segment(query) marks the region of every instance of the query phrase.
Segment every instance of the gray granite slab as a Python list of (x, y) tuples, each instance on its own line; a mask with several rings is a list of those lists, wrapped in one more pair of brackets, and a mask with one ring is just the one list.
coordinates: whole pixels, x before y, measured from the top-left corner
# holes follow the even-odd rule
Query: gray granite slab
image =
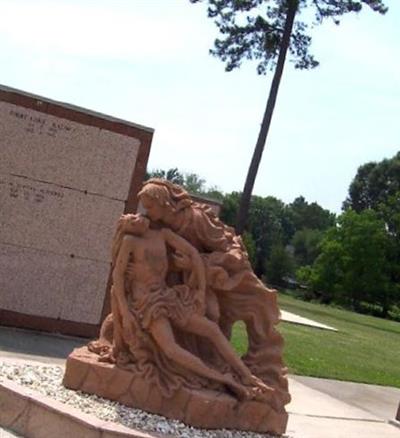
[(82, 192), (32, 180), (0, 173), (0, 242), (62, 254), (105, 261), (110, 261), (110, 250), (115, 224), (124, 209), (124, 202), (100, 196), (93, 195)]
[(0, 147), (1, 153), (0, 172), (24, 176), (34, 179), (119, 199), (126, 200), (139, 149), (140, 143), (138, 139), (92, 126), (86, 125), (5, 102), (0, 102)]
[(109, 271), (109, 263), (77, 258), (72, 258), (66, 255), (55, 254), (30, 248), (24, 248), (0, 243), (0, 308), (25, 314), (95, 324), (99, 323), (104, 299)]

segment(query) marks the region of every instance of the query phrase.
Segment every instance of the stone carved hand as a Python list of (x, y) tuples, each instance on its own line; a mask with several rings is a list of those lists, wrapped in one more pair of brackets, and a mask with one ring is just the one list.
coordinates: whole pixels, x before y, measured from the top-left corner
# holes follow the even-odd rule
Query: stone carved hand
[(181, 252), (176, 252), (173, 256), (174, 263), (177, 268), (183, 270), (189, 270), (192, 266), (192, 262), (189, 256), (188, 255)]

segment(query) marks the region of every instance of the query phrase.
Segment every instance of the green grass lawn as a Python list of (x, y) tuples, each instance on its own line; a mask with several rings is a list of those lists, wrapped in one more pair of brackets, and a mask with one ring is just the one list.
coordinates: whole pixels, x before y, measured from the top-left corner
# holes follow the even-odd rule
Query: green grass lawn
[[(287, 295), (279, 294), (279, 303), (281, 308), (301, 316), (335, 327), (340, 332), (334, 332), (288, 323), (280, 323), (278, 327), (285, 340), (284, 358), (291, 374), (330, 378), (342, 380), (400, 387), (400, 323), (355, 313), (327, 306), (302, 301)], [(237, 323), (234, 328), (232, 342), (239, 353), (243, 353), (246, 349), (247, 341), (243, 324)]]

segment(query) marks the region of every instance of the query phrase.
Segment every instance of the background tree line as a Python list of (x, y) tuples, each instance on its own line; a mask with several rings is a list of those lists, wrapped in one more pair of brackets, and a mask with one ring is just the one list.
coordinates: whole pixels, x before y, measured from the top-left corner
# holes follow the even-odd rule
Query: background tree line
[[(253, 267), (257, 275), (267, 283), (275, 286), (297, 288), (294, 293), (304, 299), (320, 301), (327, 304), (335, 304), (360, 312), (400, 320), (400, 151), (393, 158), (360, 166), (349, 188), (348, 196), (343, 204), (343, 212), (338, 216), (323, 208), (315, 202), (309, 203), (301, 195), (288, 204), (272, 196), (263, 197), (252, 195), (250, 204), (248, 220), (243, 236)], [(156, 170), (148, 173), (147, 177), (163, 177), (183, 186), (191, 193), (218, 200), (222, 203), (221, 220), (235, 227), (241, 196), (240, 192), (224, 193), (216, 187), (208, 187), (204, 179), (193, 173), (183, 173), (176, 169)]]
[(327, 230), (319, 245), (319, 254), (312, 264), (301, 266), (297, 272), (297, 278), (308, 285), (313, 298), (317, 298), (326, 303), (336, 303), (356, 311), (400, 320), (400, 151), (392, 159), (385, 159), (380, 162), (371, 162), (360, 166), (349, 188), (349, 194), (343, 205), (343, 213), (338, 217), (334, 227)]

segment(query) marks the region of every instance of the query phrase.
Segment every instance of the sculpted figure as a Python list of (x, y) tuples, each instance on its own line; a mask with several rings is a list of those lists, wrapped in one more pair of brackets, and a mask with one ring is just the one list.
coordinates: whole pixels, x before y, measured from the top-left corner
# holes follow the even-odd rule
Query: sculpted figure
[[(144, 185), (138, 196), (149, 218), (153, 221), (169, 228), (193, 245), (201, 254), (206, 267), (206, 315), (217, 323), (229, 339), (232, 325), (235, 321), (242, 320), (246, 323), (249, 345), (248, 351), (243, 359), (255, 375), (277, 391), (280, 397), (282, 406), (290, 401), (287, 384), (286, 373), (282, 360), (283, 341), (275, 326), (279, 320), (280, 313), (277, 304), (276, 291), (266, 288), (253, 272), (244, 246), (240, 237), (235, 235), (234, 230), (219, 220), (207, 206), (192, 201), (188, 193), (182, 188), (168, 181), (159, 179), (149, 179)], [(184, 269), (188, 262), (183, 258), (177, 264)]]
[[(274, 391), (254, 376), (235, 353), (229, 342), (215, 323), (207, 319), (204, 314), (205, 274), (203, 262), (197, 250), (169, 229), (153, 230), (149, 229), (149, 220), (142, 215), (123, 215), (120, 220), (114, 244), (115, 264), (114, 262), (112, 296), (114, 323), (114, 342), (112, 354), (117, 361), (119, 355), (129, 352), (135, 361), (138, 329), (151, 337), (159, 350), (172, 364), (177, 364), (181, 368), (197, 375), (228, 386), (241, 398), (265, 398)], [(202, 360), (180, 346), (175, 340), (173, 327), (207, 339), (216, 349), (222, 357), (240, 377), (239, 383), (230, 374), (224, 374), (206, 365)], [(190, 267), (194, 270), (186, 284), (167, 286), (166, 279), (168, 268), (167, 245), (172, 249), (181, 253), (190, 259)]]
[[(233, 229), (223, 224), (207, 206), (194, 202), (183, 188), (164, 180), (152, 179), (145, 183), (138, 195), (147, 215), (131, 214), (120, 217), (113, 242), (112, 265), (111, 312), (103, 322), (99, 339), (73, 352), (67, 360), (64, 383), (67, 387), (93, 393), (136, 407), (183, 421), (193, 426), (208, 428), (233, 428), (280, 434), (285, 431), (288, 417), (284, 407), (290, 400), (285, 369), (282, 360), (282, 339), (275, 327), (279, 317), (275, 291), (265, 287), (252, 271), (244, 245)], [(245, 322), (248, 336), (248, 352), (240, 359), (231, 346), (229, 340), (233, 323), (240, 320)]]

